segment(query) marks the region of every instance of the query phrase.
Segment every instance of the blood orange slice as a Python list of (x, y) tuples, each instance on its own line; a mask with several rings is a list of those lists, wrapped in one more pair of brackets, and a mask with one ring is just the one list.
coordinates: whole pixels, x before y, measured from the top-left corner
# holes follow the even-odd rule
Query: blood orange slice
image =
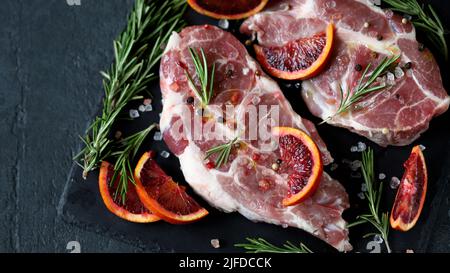
[(287, 195), (283, 200), (283, 206), (289, 206), (297, 204), (303, 201), (315, 192), (320, 183), (323, 171), (323, 165), (321, 155), (317, 146), (311, 138), (304, 132), (298, 129), (286, 127), (276, 127), (272, 129), (274, 135), (278, 136), (280, 154), (281, 156), (282, 164), (286, 164), (286, 169), (289, 173), (288, 180), (288, 187), (289, 189)]
[(334, 26), (330, 23), (327, 27), (325, 32), (317, 34), (311, 37), (299, 39), (288, 43), (280, 47), (263, 47), (258, 45), (254, 45), (257, 59), (266, 72), (275, 77), (287, 80), (304, 80), (318, 75), (324, 68), (331, 55), (334, 41)]
[(119, 183), (111, 183), (114, 171), (113, 165), (107, 162), (102, 162), (99, 177), (99, 185), (100, 193), (104, 203), (109, 211), (121, 218), (131, 222), (144, 223), (150, 223), (159, 220), (159, 217), (153, 214), (147, 209), (145, 207), (139, 199), (135, 187), (132, 182), (128, 182), (128, 188), (125, 202), (123, 203), (120, 198), (114, 198), (118, 184)]
[(426, 163), (421, 149), (419, 146), (415, 146), (412, 151), (410, 156), (404, 164), (405, 169), (406, 169), (399, 186), (390, 217), (390, 223), (392, 228), (402, 231), (407, 231), (414, 227), (421, 213), (424, 204), (427, 188), (427, 181), (428, 179)]
[(207, 215), (208, 211), (202, 207), (191, 197), (185, 192), (185, 188), (179, 185), (169, 176), (165, 173), (153, 159), (153, 152), (146, 152), (141, 157), (136, 167), (135, 172), (136, 188), (140, 199), (147, 208), (160, 218), (170, 223), (177, 224), (182, 224), (196, 221)]
[(264, 8), (268, 1), (269, 0), (234, 0), (230, 1), (218, 0), (187, 0), (188, 4), (196, 11), (201, 14), (217, 19), (227, 19), (234, 20), (246, 18), (255, 14), (260, 11)]

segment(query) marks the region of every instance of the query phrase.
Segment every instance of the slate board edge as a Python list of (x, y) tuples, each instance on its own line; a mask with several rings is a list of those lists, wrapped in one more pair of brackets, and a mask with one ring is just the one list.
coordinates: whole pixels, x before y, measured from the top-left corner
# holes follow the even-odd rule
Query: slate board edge
[[(416, 249), (417, 252), (427, 252), (431, 236), (435, 225), (438, 221), (438, 215), (444, 198), (447, 192), (450, 178), (450, 139), (447, 145), (447, 154), (444, 165), (445, 166), (440, 177), (436, 182), (436, 184), (441, 184), (443, 188), (433, 197), (430, 206), (430, 214), (427, 216), (426, 223), (423, 228), (424, 233), (419, 243), (419, 249)], [(80, 167), (75, 161), (69, 171), (68, 177), (57, 208), (57, 219), (61, 219), (66, 223), (88, 231), (100, 234), (104, 234), (106, 229), (97, 224), (87, 223), (74, 219), (74, 217), (65, 213), (65, 207), (67, 204), (67, 195), (71, 187), (75, 185), (76, 182), (74, 178), (76, 174), (76, 170)], [(117, 232), (109, 230), (107, 237), (135, 246), (143, 251), (153, 251), (174, 252), (174, 249), (165, 249), (156, 242), (151, 245), (147, 243), (143, 243), (140, 239), (135, 236), (121, 232)], [(81, 152), (82, 145), (81, 143), (77, 149)], [(128, 239), (124, 238), (128, 235)]]

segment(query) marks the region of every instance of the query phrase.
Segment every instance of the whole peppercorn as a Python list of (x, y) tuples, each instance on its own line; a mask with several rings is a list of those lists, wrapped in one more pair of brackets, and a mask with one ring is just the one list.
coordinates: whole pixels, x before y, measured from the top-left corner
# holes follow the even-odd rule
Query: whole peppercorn
[(411, 69), (412, 67), (412, 63), (411, 62), (407, 62), (406, 64), (405, 62), (404, 68), (407, 69)]
[(186, 99), (186, 103), (191, 104), (193, 104), (194, 100), (195, 99), (191, 96)]

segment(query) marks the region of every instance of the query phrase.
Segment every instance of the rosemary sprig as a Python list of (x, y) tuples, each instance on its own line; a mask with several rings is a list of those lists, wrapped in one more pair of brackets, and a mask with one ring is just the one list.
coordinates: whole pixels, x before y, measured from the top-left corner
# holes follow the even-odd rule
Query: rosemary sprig
[(364, 194), (368, 202), (370, 213), (364, 214), (358, 216), (355, 222), (348, 224), (348, 227), (352, 227), (360, 224), (369, 223), (378, 231), (364, 235), (364, 238), (377, 234), (382, 237), (386, 246), (388, 253), (390, 253), (391, 249), (388, 241), (389, 229), (389, 216), (388, 212), (380, 214), (379, 210), (381, 197), (382, 196), (383, 184), (379, 183), (378, 188), (375, 184), (374, 159), (373, 150), (369, 148), (368, 150), (363, 152), (362, 157), (362, 171), (367, 190)]
[(395, 63), (400, 57), (400, 55), (390, 57), (385, 57), (382, 61), (373, 71), (369, 76), (368, 72), (372, 65), (370, 62), (362, 74), (356, 87), (353, 93), (349, 88), (345, 94), (341, 85), (339, 91), (340, 89), (341, 100), (339, 106), (337, 110), (334, 114), (323, 121), (319, 124), (322, 124), (330, 120), (334, 117), (346, 112), (355, 104), (359, 102), (367, 95), (374, 92), (379, 91), (387, 87), (386, 84), (373, 85), (377, 79), (379, 77), (386, 73), (393, 63)]
[(235, 244), (235, 247), (245, 248), (249, 253), (313, 253), (307, 246), (302, 243), (298, 246), (297, 246), (292, 243), (288, 241), (281, 247), (276, 246), (268, 242), (264, 239), (260, 238), (254, 239), (256, 238), (245, 238), (250, 243)]
[(154, 70), (163, 52), (164, 45), (173, 31), (179, 30), (185, 23), (181, 18), (187, 6), (184, 0), (156, 0), (150, 1), (136, 0), (134, 8), (128, 20), (128, 24), (126, 28), (114, 43), (114, 51), (115, 61), (108, 72), (100, 72), (104, 78), (103, 83), (105, 95), (103, 102), (103, 107), (101, 115), (97, 117), (89, 127), (86, 134), (82, 139), (85, 145), (81, 152), (75, 156), (83, 169), (83, 177), (85, 178), (89, 172), (97, 167), (100, 162), (112, 154), (113, 141), (109, 139), (111, 128), (127, 104), (131, 101), (138, 98), (141, 93), (147, 89), (149, 82), (158, 77)]
[(207, 106), (212, 98), (213, 93), (213, 89), (215, 69), (215, 63), (212, 64), (211, 73), (208, 72), (208, 65), (206, 57), (203, 48), (200, 48), (200, 52), (201, 58), (195, 49), (189, 48), (189, 51), (191, 55), (197, 75), (199, 79), (201, 87), (201, 90), (199, 91), (194, 82), (192, 78), (186, 69), (185, 72), (186, 75), (192, 88), (201, 101), (203, 106)]
[(447, 43), (445, 38), (446, 32), (437, 14), (431, 5), (427, 5), (429, 11), (428, 15), (424, 9), (424, 5), (419, 4), (417, 0), (384, 0), (387, 4), (391, 6), (392, 10), (407, 14), (413, 17), (411, 21), (415, 26), (425, 31), (428, 37), (442, 54), (445, 58), (445, 60), (448, 60), (448, 48)]
[(131, 181), (134, 185), (135, 183), (133, 172), (133, 168), (131, 164), (133, 158), (135, 157), (143, 142), (151, 131), (158, 125), (154, 124), (143, 130), (125, 138), (119, 142), (118, 149), (112, 153), (112, 157), (116, 157), (116, 162), (114, 166), (114, 173), (110, 183), (114, 183), (117, 181), (118, 185), (115, 192), (114, 196), (115, 200), (121, 201), (125, 204), (128, 187), (128, 182)]
[(215, 167), (218, 168), (224, 164), (228, 162), (230, 154), (232, 149), (239, 141), (237, 137), (232, 140), (226, 143), (212, 148), (206, 151), (206, 155), (205, 160), (215, 154), (219, 154), (215, 162)]

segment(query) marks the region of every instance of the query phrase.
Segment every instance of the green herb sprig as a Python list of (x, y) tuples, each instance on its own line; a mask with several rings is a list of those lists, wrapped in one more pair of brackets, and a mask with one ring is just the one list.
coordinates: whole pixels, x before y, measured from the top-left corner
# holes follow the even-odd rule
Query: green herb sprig
[(118, 183), (114, 196), (115, 200), (121, 201), (125, 204), (128, 187), (128, 182), (130, 181), (135, 185), (135, 181), (133, 173), (132, 160), (136, 155), (142, 144), (152, 130), (157, 127), (157, 124), (152, 124), (152, 125), (143, 130), (136, 133), (127, 137), (120, 141), (117, 150), (110, 155), (115, 158), (116, 158), (116, 162), (114, 166), (114, 173), (110, 183)]
[(198, 97), (201, 101), (203, 107), (208, 105), (211, 99), (213, 94), (213, 90), (215, 69), (215, 63), (212, 64), (211, 72), (208, 72), (208, 65), (206, 57), (203, 48), (200, 48), (200, 52), (201, 58), (195, 49), (189, 47), (189, 52), (190, 52), (199, 81), (201, 86), (201, 90), (198, 90), (192, 78), (189, 74), (187, 70), (184, 71), (188, 79), (192, 89), (193, 89)]
[(427, 5), (429, 12), (430, 13), (426, 13), (424, 9), (424, 5), (419, 4), (417, 0), (384, 0), (387, 4), (391, 6), (392, 10), (406, 14), (412, 16), (412, 23), (417, 27), (424, 30), (430, 40), (442, 54), (445, 58), (445, 60), (448, 60), (448, 48), (445, 36), (446, 35), (446, 31), (441, 22), (437, 14), (431, 5)]
[(215, 167), (219, 169), (222, 165), (227, 163), (228, 162), (231, 151), (235, 145), (239, 143), (239, 141), (237, 137), (232, 140), (226, 143), (212, 148), (206, 151), (206, 155), (205, 160), (209, 158), (214, 154), (218, 154), (218, 156), (215, 162)]
[(301, 243), (297, 246), (292, 243), (288, 241), (281, 247), (276, 246), (261, 238), (245, 238), (249, 242), (247, 243), (235, 244), (235, 247), (245, 248), (249, 253), (313, 253), (307, 246)]
[[(163, 52), (165, 44), (173, 31), (177, 31), (186, 24), (181, 18), (187, 6), (185, 0), (156, 0), (152, 1), (136, 0), (134, 8), (128, 20), (127, 27), (114, 43), (114, 52), (115, 60), (108, 72), (101, 72), (104, 79), (103, 84), (105, 94), (102, 112), (89, 127), (86, 134), (82, 139), (85, 146), (75, 158), (83, 169), (83, 175), (84, 179), (89, 172), (96, 168), (101, 161), (110, 156), (113, 152), (114, 141), (109, 138), (112, 127), (122, 113), (125, 107), (130, 101), (140, 98), (140, 94), (147, 89), (149, 82), (158, 77), (154, 70)], [(116, 169), (124, 168), (116, 163)]]
[(358, 216), (355, 222), (351, 223), (347, 225), (349, 228), (358, 225), (362, 224), (369, 223), (376, 229), (376, 232), (366, 234), (362, 237), (366, 238), (370, 236), (378, 235), (382, 237), (386, 246), (388, 253), (390, 253), (391, 249), (388, 241), (389, 229), (389, 216), (388, 212), (380, 214), (379, 210), (380, 204), (383, 188), (383, 184), (375, 185), (374, 159), (373, 150), (369, 148), (368, 150), (363, 152), (362, 157), (362, 171), (365, 183), (367, 190), (364, 194), (368, 202), (369, 209), (369, 213)]
[(377, 78), (382, 76), (390, 69), (391, 65), (397, 61), (400, 57), (400, 55), (390, 57), (385, 57), (382, 61), (373, 71), (369, 76), (368, 72), (372, 65), (370, 62), (362, 74), (356, 87), (353, 93), (349, 88), (345, 94), (341, 85), (339, 91), (340, 89), (341, 100), (338, 108), (334, 114), (323, 121), (319, 124), (322, 124), (341, 114), (346, 112), (355, 104), (361, 101), (365, 96), (374, 92), (379, 91), (387, 87), (386, 84), (373, 85), (377, 79)]

